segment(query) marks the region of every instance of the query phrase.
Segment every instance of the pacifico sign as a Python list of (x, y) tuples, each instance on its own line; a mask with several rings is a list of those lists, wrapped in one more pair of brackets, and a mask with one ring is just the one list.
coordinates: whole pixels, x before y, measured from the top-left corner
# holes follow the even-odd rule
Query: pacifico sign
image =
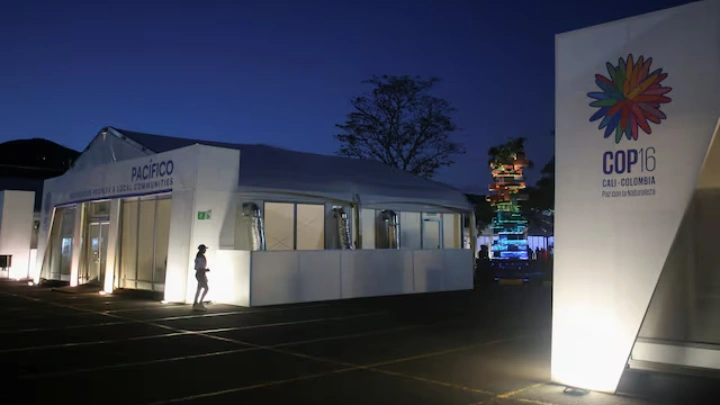
[(171, 176), (174, 170), (174, 164), (172, 159), (163, 161), (157, 162), (151, 161), (147, 164), (132, 167), (131, 174), (131, 181), (150, 180), (157, 178), (162, 178), (167, 176)]
[[(133, 195), (148, 194), (169, 191), (173, 188), (173, 181), (174, 163), (172, 159), (157, 161), (150, 159), (147, 163), (141, 164), (135, 164), (126, 170), (130, 172), (129, 181), (125, 180), (120, 180), (116, 182), (112, 182), (113, 175), (106, 177), (107, 184), (92, 188), (80, 190), (69, 193), (69, 201), (76, 201)], [(109, 167), (106, 169), (112, 171), (114, 167)]]

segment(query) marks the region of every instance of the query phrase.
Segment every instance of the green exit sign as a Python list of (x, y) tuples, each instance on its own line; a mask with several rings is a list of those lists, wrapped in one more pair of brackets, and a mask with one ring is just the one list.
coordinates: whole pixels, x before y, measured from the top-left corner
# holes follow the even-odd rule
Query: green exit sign
[(197, 215), (197, 219), (200, 220), (210, 220), (211, 218), (211, 210), (207, 210), (209, 211), (198, 211)]

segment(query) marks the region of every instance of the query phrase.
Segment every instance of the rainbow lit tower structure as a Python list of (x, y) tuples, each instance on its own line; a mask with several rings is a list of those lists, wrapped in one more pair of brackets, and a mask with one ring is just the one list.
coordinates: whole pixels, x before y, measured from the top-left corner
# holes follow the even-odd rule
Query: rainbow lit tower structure
[(521, 192), (526, 186), (522, 169), (530, 163), (524, 153), (512, 153), (507, 160), (499, 159), (490, 163), (494, 182), (489, 187), (490, 193), (486, 199), (494, 209), (496, 214), (491, 225), (494, 234), (491, 252), (491, 259), (500, 259), (529, 260), (527, 249), (527, 235), (528, 221), (521, 215), (519, 201), (527, 200), (527, 195)]

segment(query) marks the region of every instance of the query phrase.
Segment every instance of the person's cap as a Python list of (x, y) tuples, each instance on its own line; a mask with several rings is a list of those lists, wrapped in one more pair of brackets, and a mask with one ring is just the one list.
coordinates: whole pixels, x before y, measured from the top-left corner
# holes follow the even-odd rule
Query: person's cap
[(205, 250), (209, 249), (206, 245), (202, 244), (198, 246), (198, 250)]

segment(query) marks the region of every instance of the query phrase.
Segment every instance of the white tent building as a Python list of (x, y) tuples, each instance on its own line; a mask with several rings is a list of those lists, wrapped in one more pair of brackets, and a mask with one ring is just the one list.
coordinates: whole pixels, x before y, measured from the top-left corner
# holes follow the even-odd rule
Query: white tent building
[(107, 127), (100, 132), (65, 175), (45, 181), (40, 234), (34, 279), (65, 280), (72, 286), (96, 282), (108, 293), (118, 289), (137, 289), (162, 292), (167, 302), (191, 302), (196, 285), (192, 265), (198, 244), (209, 245), (210, 289), (208, 300), (245, 306), (254, 306), (372, 296), (466, 289), (473, 288), (473, 266), (472, 249), (463, 249), (463, 216), (473, 214), (464, 194), (450, 187), (372, 161), (296, 152), (264, 145), (237, 145), (144, 134)]

